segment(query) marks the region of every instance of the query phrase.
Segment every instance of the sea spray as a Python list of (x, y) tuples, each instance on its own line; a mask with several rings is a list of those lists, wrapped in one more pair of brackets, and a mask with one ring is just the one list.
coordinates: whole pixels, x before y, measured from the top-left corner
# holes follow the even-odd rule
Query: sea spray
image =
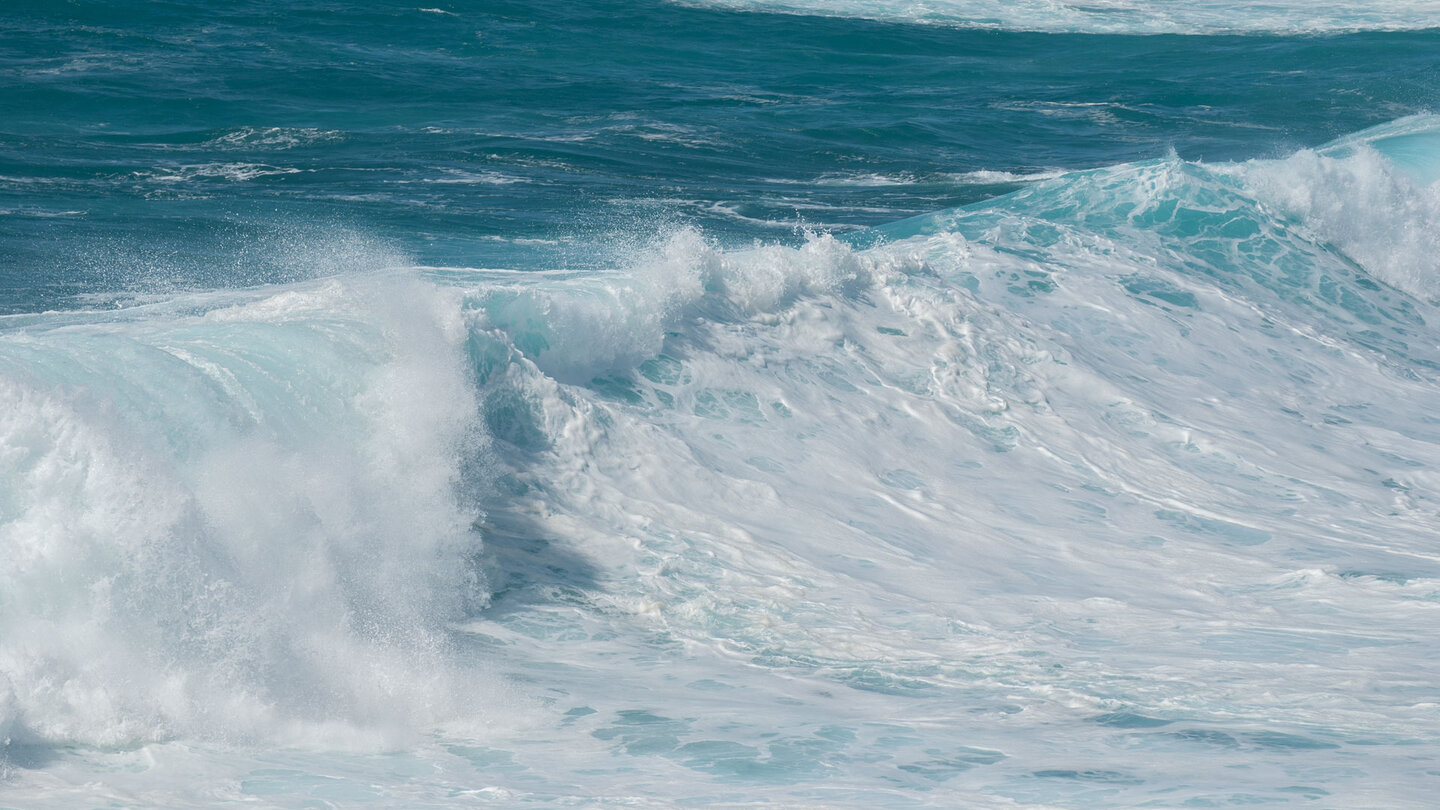
[[(1440, 230), (1433, 226), (1440, 218), (1440, 183), (1419, 167), (1412, 171), (1365, 144), (1342, 156), (1307, 150), (1281, 161), (1254, 162), (1238, 169), (1249, 192), (1284, 215), (1302, 221), (1316, 239), (1335, 246), (1380, 281), (1432, 301), (1440, 291)], [(1440, 133), (1440, 119), (1429, 117), (1423, 120), (1432, 137)], [(1429, 160), (1440, 161), (1440, 143), (1435, 144)]]
[[(5, 128), (3, 306), (0, 412), (0, 714), (5, 802), (19, 806), (436, 805), (1114, 806), (1307, 802), (1428, 807), (1425, 764), (1436, 745), (1430, 629), (1435, 600), (1436, 310), (1425, 293), (1431, 175), (1425, 117), (1312, 146), (1427, 104), (1435, 33), (1241, 37), (1046, 36), (610, 1), (597, 5), (500, 3), (443, 14), (407, 6), (264, 12), (238, 5), (192, 21), (175, 9), (55, 9), (20, 28), (5, 94), (19, 114)], [(839, 231), (929, 210), (925, 216), (843, 236), (809, 233), (796, 220), (822, 217)], [(1109, 23), (1136, 33), (1135, 8), (1111, 3)], [(1252, 29), (1264, 9), (1224, 12)]]
[(460, 351), (466, 333), (456, 297), (402, 277), (356, 276), (279, 289), (193, 297), (194, 314), (142, 313), (108, 324), (69, 323), (66, 317), (10, 335), (3, 362), (4, 508), (4, 658), (16, 741), (117, 746), (182, 736), (287, 739), (329, 726), (401, 732), (480, 711), (483, 696), (458, 682), (444, 627), (485, 605), (476, 508), (463, 475), (485, 452), (472, 385)]

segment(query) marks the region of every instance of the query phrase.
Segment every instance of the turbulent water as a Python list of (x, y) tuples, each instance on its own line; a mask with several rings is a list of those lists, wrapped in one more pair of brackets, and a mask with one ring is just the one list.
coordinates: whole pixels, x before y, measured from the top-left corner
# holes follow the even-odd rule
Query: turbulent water
[(1248, 804), (1430, 808), (1440, 775), (1440, 115), (1440, 4), (1181, 1), (623, 0), (450, 3), (20, 1), (0, 11), (0, 807), (1216, 807)]

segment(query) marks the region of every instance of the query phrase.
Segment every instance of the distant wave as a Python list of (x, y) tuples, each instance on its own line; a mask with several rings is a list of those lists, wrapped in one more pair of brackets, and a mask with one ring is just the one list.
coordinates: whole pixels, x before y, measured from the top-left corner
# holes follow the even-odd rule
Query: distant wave
[[(1302, 150), (1287, 158), (1228, 163), (1186, 162), (1177, 158), (1057, 175), (1000, 198), (964, 208), (929, 214), (877, 228), (874, 232), (898, 238), (954, 230), (992, 240), (997, 222), (1044, 219), (1068, 230), (1075, 229), (1123, 241), (1171, 231), (1183, 241), (1175, 247), (1197, 259), (1196, 249), (1215, 250), (1221, 240), (1230, 245), (1209, 261), (1218, 268), (1246, 267), (1270, 249), (1277, 256), (1318, 249), (1338, 251), (1376, 278), (1422, 298), (1440, 297), (1440, 234), (1433, 226), (1440, 216), (1440, 116), (1419, 114), (1350, 135), (1320, 148)], [(1266, 240), (1283, 242), (1259, 249)]]
[(1261, 33), (1296, 34), (1372, 30), (1414, 30), (1440, 27), (1440, 3), (1435, 0), (1398, 0), (1394, 2), (1350, 3), (1333, 0), (1278, 0), (1264, 4), (1238, 3), (1231, 0), (1093, 0), (1089, 2), (1064, 2), (1060, 0), (872, 0), (680, 0), (687, 5), (724, 7), (738, 10), (822, 15), (899, 22), (1022, 31), (1131, 34), (1206, 34)]

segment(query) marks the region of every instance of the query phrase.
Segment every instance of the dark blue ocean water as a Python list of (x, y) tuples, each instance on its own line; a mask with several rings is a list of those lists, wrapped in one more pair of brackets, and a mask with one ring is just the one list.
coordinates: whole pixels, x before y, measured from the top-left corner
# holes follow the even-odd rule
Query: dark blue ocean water
[(0, 264), (7, 312), (73, 306), (76, 294), (251, 283), (306, 274), (253, 246), (343, 227), (394, 244), (423, 264), (529, 269), (595, 265), (595, 243), (685, 221), (727, 244), (795, 240), (795, 228), (845, 231), (982, 199), (1017, 188), (1004, 177), (968, 174), (1089, 168), (1166, 155), (1215, 161), (1277, 156), (1435, 106), (1440, 82), (1435, 31), (1231, 36), (1043, 34), (719, 10), (660, 2), (559, 2), (473, 3), (431, 10), (399, 3), (17, 3), (3, 13), (0, 156)]
[(339, 2), (14, 0), (0, 7), (0, 807), (1093, 807), (1431, 807), (1440, 747), (1434, 619), (1440, 593), (1440, 11), (1435, 0), (1364, 3), (1141, 0), (685, 0)]

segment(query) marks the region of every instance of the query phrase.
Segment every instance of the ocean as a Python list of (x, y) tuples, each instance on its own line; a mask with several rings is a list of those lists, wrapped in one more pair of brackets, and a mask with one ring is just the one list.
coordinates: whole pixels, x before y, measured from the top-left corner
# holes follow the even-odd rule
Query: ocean
[(1440, 775), (1440, 47), (1440, 2), (1092, 0), (487, 0), (418, 6), (381, 0), (13, 0), (0, 10), (0, 808), (953, 808), (1432, 807)]

